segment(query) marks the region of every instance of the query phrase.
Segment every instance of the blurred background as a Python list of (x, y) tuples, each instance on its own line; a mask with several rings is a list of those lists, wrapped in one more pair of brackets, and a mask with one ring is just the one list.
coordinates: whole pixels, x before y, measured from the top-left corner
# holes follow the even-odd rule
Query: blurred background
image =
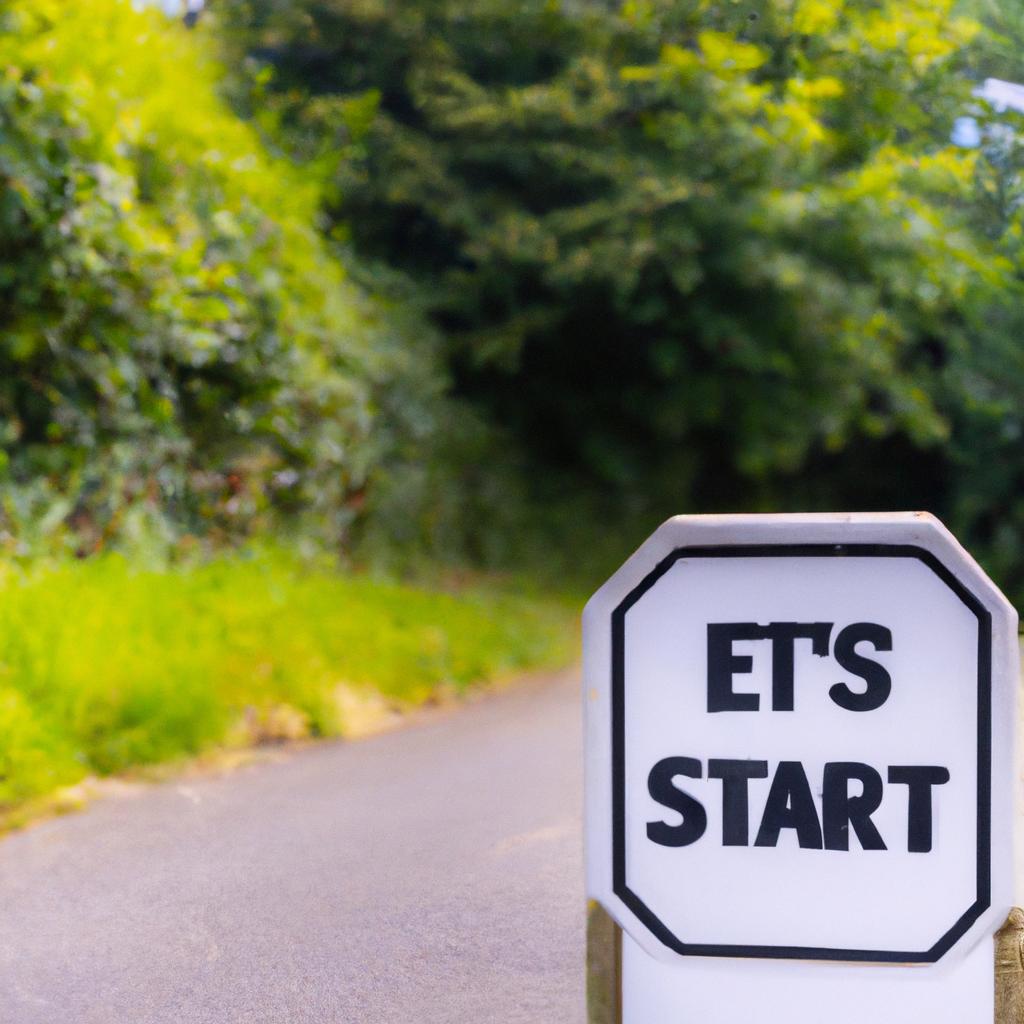
[(1024, 596), (1024, 15), (1018, 0), (197, 0), (8, 0), (0, 18), (0, 806), (9, 824), (57, 801), (79, 800), (81, 780), (223, 748), (358, 731), (360, 724), (510, 673), (562, 664), (574, 658), (579, 601), (662, 519), (679, 512), (927, 509), (939, 515), (1018, 604)]

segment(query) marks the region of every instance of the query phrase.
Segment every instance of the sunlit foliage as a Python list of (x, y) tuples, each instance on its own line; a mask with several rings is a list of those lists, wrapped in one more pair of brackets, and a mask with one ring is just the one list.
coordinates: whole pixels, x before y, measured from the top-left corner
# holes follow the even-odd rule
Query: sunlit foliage
[(86, 552), (140, 533), (175, 539), (184, 535), (231, 539), (304, 517), (328, 543), (338, 543), (384, 464), (418, 459), (417, 440), (434, 430), (442, 381), (423, 336), (408, 319), (372, 302), (349, 281), (315, 229), (319, 195), (311, 176), (266, 153), (256, 133), (219, 98), (220, 67), (198, 37), (154, 11), (120, 0), (16, 0), (4, 8), (0, 48), (0, 392), (0, 548), (30, 550), (48, 539)]

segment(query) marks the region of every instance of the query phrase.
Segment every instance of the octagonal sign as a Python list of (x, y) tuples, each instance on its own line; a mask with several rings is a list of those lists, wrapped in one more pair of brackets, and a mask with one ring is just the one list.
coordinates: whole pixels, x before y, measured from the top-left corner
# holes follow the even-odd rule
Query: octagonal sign
[(927, 964), (962, 953), (1001, 924), (1012, 902), (1013, 731), (1017, 670), (1016, 612), (939, 521), (923, 513), (838, 515), (678, 517), (663, 525), (589, 602), (584, 617), (588, 887), (633, 938), (652, 954)]

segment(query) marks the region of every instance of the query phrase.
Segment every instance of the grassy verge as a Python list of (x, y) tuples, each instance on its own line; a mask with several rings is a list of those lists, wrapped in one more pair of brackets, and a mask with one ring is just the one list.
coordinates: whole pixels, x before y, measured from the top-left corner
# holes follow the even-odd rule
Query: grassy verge
[(343, 735), (356, 729), (368, 702), (405, 707), (511, 673), (561, 665), (573, 657), (575, 609), (566, 601), (517, 593), (492, 582), (433, 590), (345, 575), (277, 553), (228, 557), (192, 567), (140, 570), (115, 557), (25, 567), (0, 566), (0, 822), (17, 822), (18, 810), (89, 775), (104, 775), (196, 755), (217, 747), (242, 747), (276, 739)]

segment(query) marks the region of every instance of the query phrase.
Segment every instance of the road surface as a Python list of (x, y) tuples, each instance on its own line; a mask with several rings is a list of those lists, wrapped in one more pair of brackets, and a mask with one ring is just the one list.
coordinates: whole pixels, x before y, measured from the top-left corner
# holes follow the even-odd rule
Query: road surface
[(576, 680), (569, 676), (523, 685), (397, 732), (352, 744), (326, 743), (223, 776), (147, 787), (127, 798), (100, 801), (81, 814), (47, 822), (0, 842), (0, 1024), (335, 1024), (579, 1024), (584, 1020), (581, 848), (581, 737)]

